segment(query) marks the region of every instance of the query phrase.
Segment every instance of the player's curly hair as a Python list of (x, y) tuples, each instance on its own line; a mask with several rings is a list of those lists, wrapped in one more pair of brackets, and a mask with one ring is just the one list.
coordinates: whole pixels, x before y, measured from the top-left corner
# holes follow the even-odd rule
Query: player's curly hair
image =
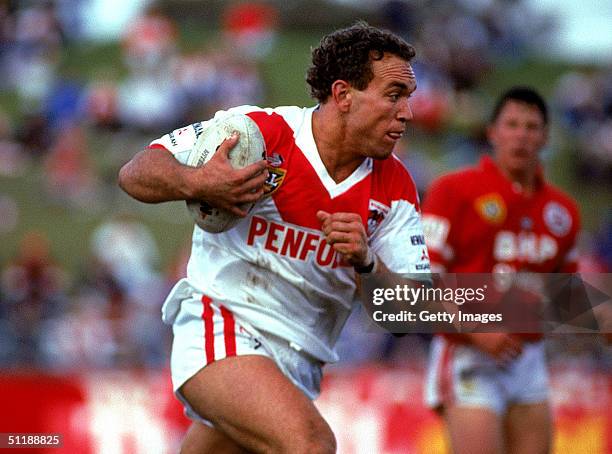
[(415, 51), (412, 46), (396, 35), (388, 31), (371, 26), (365, 22), (360, 21), (350, 27), (343, 29), (337, 30), (323, 37), (318, 47), (312, 50), (312, 66), (308, 69), (306, 80), (310, 86), (311, 96), (322, 103), (331, 95), (331, 85), (337, 80), (345, 80), (358, 90), (364, 90), (373, 78), (371, 61), (382, 59), (385, 52), (395, 55), (407, 61), (411, 60), (415, 55)]

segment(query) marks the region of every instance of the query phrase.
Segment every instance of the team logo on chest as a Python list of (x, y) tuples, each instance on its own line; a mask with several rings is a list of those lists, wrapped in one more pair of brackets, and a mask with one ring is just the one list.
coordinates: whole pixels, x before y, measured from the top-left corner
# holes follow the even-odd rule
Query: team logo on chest
[(572, 224), (572, 219), (567, 209), (557, 202), (552, 201), (546, 204), (543, 210), (543, 218), (547, 227), (555, 236), (560, 237), (564, 236), (570, 231)]
[(375, 200), (370, 199), (369, 203), (368, 214), (367, 226), (368, 230), (368, 234), (371, 235), (382, 221), (383, 221), (388, 212), (390, 208), (387, 206)]
[(268, 196), (274, 193), (283, 183), (287, 170), (279, 167), (284, 163), (283, 156), (275, 152), (266, 157), (268, 164), (267, 168), (268, 172), (268, 177), (264, 184), (264, 196)]
[(489, 223), (498, 225), (504, 222), (506, 218), (507, 211), (505, 203), (502, 197), (497, 193), (489, 193), (491, 194), (486, 194), (479, 197), (474, 201), (474, 208), (483, 220)]

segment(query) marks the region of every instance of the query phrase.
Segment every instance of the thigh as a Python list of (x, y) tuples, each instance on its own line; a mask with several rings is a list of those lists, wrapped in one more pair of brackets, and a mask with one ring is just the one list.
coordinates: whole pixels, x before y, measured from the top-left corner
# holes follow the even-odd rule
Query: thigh
[(181, 446), (180, 454), (195, 454), (212, 453), (235, 454), (247, 454), (247, 451), (244, 450), (231, 439), (219, 430), (207, 425), (197, 422), (193, 422), (186, 435)]
[(197, 413), (245, 449), (256, 452), (335, 452), (335, 443), (331, 430), (311, 401), (282, 373), (270, 358), (261, 356), (248, 355), (230, 357), (211, 363), (185, 382), (179, 391)]
[(503, 453), (502, 421), (500, 417), (497, 413), (490, 409), (482, 407), (468, 407), (456, 405), (450, 405), (445, 407), (442, 413), (449, 435), (453, 454), (499, 454)]
[(509, 407), (504, 422), (504, 429), (508, 454), (545, 454), (551, 451), (552, 425), (551, 411), (548, 402), (541, 402), (532, 404), (515, 404)]

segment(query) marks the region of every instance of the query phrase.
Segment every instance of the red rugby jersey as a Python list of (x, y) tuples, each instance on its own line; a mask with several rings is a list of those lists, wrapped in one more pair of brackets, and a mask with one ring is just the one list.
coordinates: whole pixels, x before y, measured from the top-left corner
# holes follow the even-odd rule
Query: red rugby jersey
[[(544, 181), (542, 174), (538, 174), (535, 192), (530, 195), (523, 194), (519, 184), (511, 181), (504, 175), (490, 157), (483, 157), (478, 165), (444, 175), (433, 182), (422, 204), (424, 230), (433, 271), (456, 273), (477, 273), (527, 271), (546, 273), (561, 272), (572, 273), (577, 271), (577, 255), (575, 244), (580, 225), (579, 212), (575, 201), (558, 189)], [(538, 339), (541, 335), (523, 335), (523, 339)]]
[(558, 189), (544, 181), (542, 174), (538, 174), (535, 193), (528, 196), (521, 191), (520, 186), (504, 176), (490, 157), (484, 157), (477, 166), (446, 174), (433, 182), (425, 198), (422, 209), (425, 233), (432, 267), (452, 273), (478, 272), (529, 271), (546, 273), (559, 272), (577, 272), (575, 242), (580, 225), (579, 212), (575, 201)]

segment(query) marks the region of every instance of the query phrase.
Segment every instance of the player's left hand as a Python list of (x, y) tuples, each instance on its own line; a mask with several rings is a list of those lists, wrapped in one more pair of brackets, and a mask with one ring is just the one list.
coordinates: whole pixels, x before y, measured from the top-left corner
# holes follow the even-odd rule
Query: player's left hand
[(325, 235), (325, 239), (335, 250), (343, 255), (345, 261), (351, 265), (359, 267), (363, 267), (369, 265), (372, 258), (367, 241), (367, 235), (360, 215), (353, 213), (339, 212), (331, 214), (321, 210), (317, 212), (317, 217), (322, 224), (321, 229)]

